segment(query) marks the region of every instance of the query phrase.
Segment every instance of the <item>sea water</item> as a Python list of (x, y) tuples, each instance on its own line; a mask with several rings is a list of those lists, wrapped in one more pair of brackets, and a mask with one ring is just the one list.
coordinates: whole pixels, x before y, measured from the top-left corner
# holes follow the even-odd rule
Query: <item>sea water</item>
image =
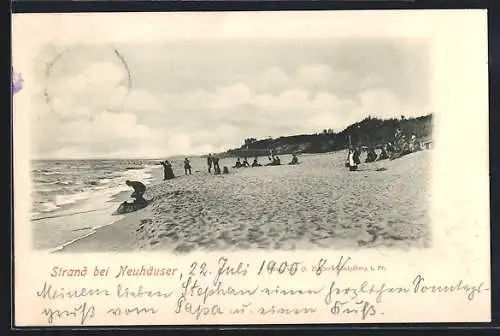
[(153, 168), (158, 167), (158, 160), (40, 160), (33, 161), (31, 166), (32, 188), (31, 193), (32, 203), (31, 222), (33, 234), (33, 247), (37, 249), (49, 250), (56, 249), (72, 241), (93, 233), (98, 228), (112, 223), (122, 217), (111, 215), (121, 202), (134, 191), (124, 183), (127, 179), (140, 181), (147, 185), (154, 181)]
[[(31, 223), (33, 248), (41, 250), (56, 250), (74, 241), (95, 233), (98, 228), (114, 223), (126, 215), (113, 216), (112, 214), (118, 207), (121, 202), (128, 199), (133, 190), (124, 183), (127, 179), (140, 181), (147, 185), (153, 183), (155, 179), (154, 169), (162, 169), (159, 164), (160, 160), (41, 160), (33, 161), (31, 166), (32, 188), (31, 194), (32, 202)], [(207, 171), (207, 163), (206, 158), (198, 157), (190, 157), (193, 174)], [(175, 176), (184, 175), (184, 157), (170, 157)], [(232, 167), (236, 161), (233, 157), (220, 160), (221, 169), (225, 166)], [(265, 164), (269, 161), (267, 157), (259, 157), (259, 163)], [(284, 155), (282, 159), (284, 164), (286, 160)], [(253, 159), (248, 158), (250, 165)]]

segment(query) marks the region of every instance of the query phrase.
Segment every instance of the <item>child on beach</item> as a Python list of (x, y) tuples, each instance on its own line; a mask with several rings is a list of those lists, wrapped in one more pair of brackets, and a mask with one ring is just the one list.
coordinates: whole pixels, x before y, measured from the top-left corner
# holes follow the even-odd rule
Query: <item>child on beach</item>
[(191, 167), (190, 162), (188, 158), (186, 158), (185, 157), (184, 164), (185, 175), (188, 175), (188, 172), (190, 176), (191, 174)]

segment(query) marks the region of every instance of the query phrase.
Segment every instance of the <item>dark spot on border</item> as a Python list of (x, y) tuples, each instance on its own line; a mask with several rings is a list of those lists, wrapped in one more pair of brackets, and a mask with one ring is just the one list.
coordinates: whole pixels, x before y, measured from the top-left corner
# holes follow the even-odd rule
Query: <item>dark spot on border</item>
[(12, 94), (15, 94), (19, 92), (23, 87), (24, 79), (23, 81), (22, 75), (13, 71), (12, 70), (11, 89)]

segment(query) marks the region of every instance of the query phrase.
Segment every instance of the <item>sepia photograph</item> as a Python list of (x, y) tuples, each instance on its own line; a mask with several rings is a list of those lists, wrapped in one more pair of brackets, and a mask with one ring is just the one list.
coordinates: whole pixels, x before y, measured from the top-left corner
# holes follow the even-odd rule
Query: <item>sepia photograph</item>
[(360, 38), (308, 39), (290, 37), (286, 39), (204, 39), (141, 43), (45, 45), (34, 60), (34, 83), (37, 93), (30, 116), (31, 142), (31, 222), (34, 249), (55, 252), (92, 252), (162, 250), (177, 252), (266, 249), (270, 250), (396, 248), (429, 248), (432, 242), (429, 211), (433, 116), (430, 87), (432, 72), (429, 45), (424, 38)]
[(389, 323), (450, 322), (483, 322), (491, 320), (488, 110), (488, 48), (486, 10), (469, 11), (324, 11), (17, 14), (13, 19), (12, 77), (14, 178), (15, 322), (17, 326), (88, 326)]

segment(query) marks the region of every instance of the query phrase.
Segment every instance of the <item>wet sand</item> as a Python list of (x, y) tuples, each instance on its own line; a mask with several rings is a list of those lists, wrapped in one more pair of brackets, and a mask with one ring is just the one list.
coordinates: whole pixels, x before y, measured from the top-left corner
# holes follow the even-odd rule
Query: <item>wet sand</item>
[[(201, 167), (193, 167), (193, 175), (185, 176), (176, 171), (179, 176), (172, 180), (162, 181), (149, 187), (145, 197), (154, 199), (147, 208), (131, 214), (111, 225), (100, 229), (94, 234), (65, 247), (61, 252), (100, 252), (109, 251), (122, 252), (138, 250), (169, 250), (173, 252), (255, 249), (290, 249), (393, 247), (399, 248), (420, 247), (430, 247), (430, 226), (429, 209), (430, 203), (431, 149), (408, 155), (396, 160), (361, 164), (359, 171), (349, 172), (344, 166), (346, 156), (344, 152), (316, 155), (306, 155), (299, 157), (300, 165), (233, 169), (226, 175), (210, 175)], [(234, 160), (225, 159), (220, 165), (231, 167)], [(282, 162), (289, 161), (289, 157), (281, 156)]]

